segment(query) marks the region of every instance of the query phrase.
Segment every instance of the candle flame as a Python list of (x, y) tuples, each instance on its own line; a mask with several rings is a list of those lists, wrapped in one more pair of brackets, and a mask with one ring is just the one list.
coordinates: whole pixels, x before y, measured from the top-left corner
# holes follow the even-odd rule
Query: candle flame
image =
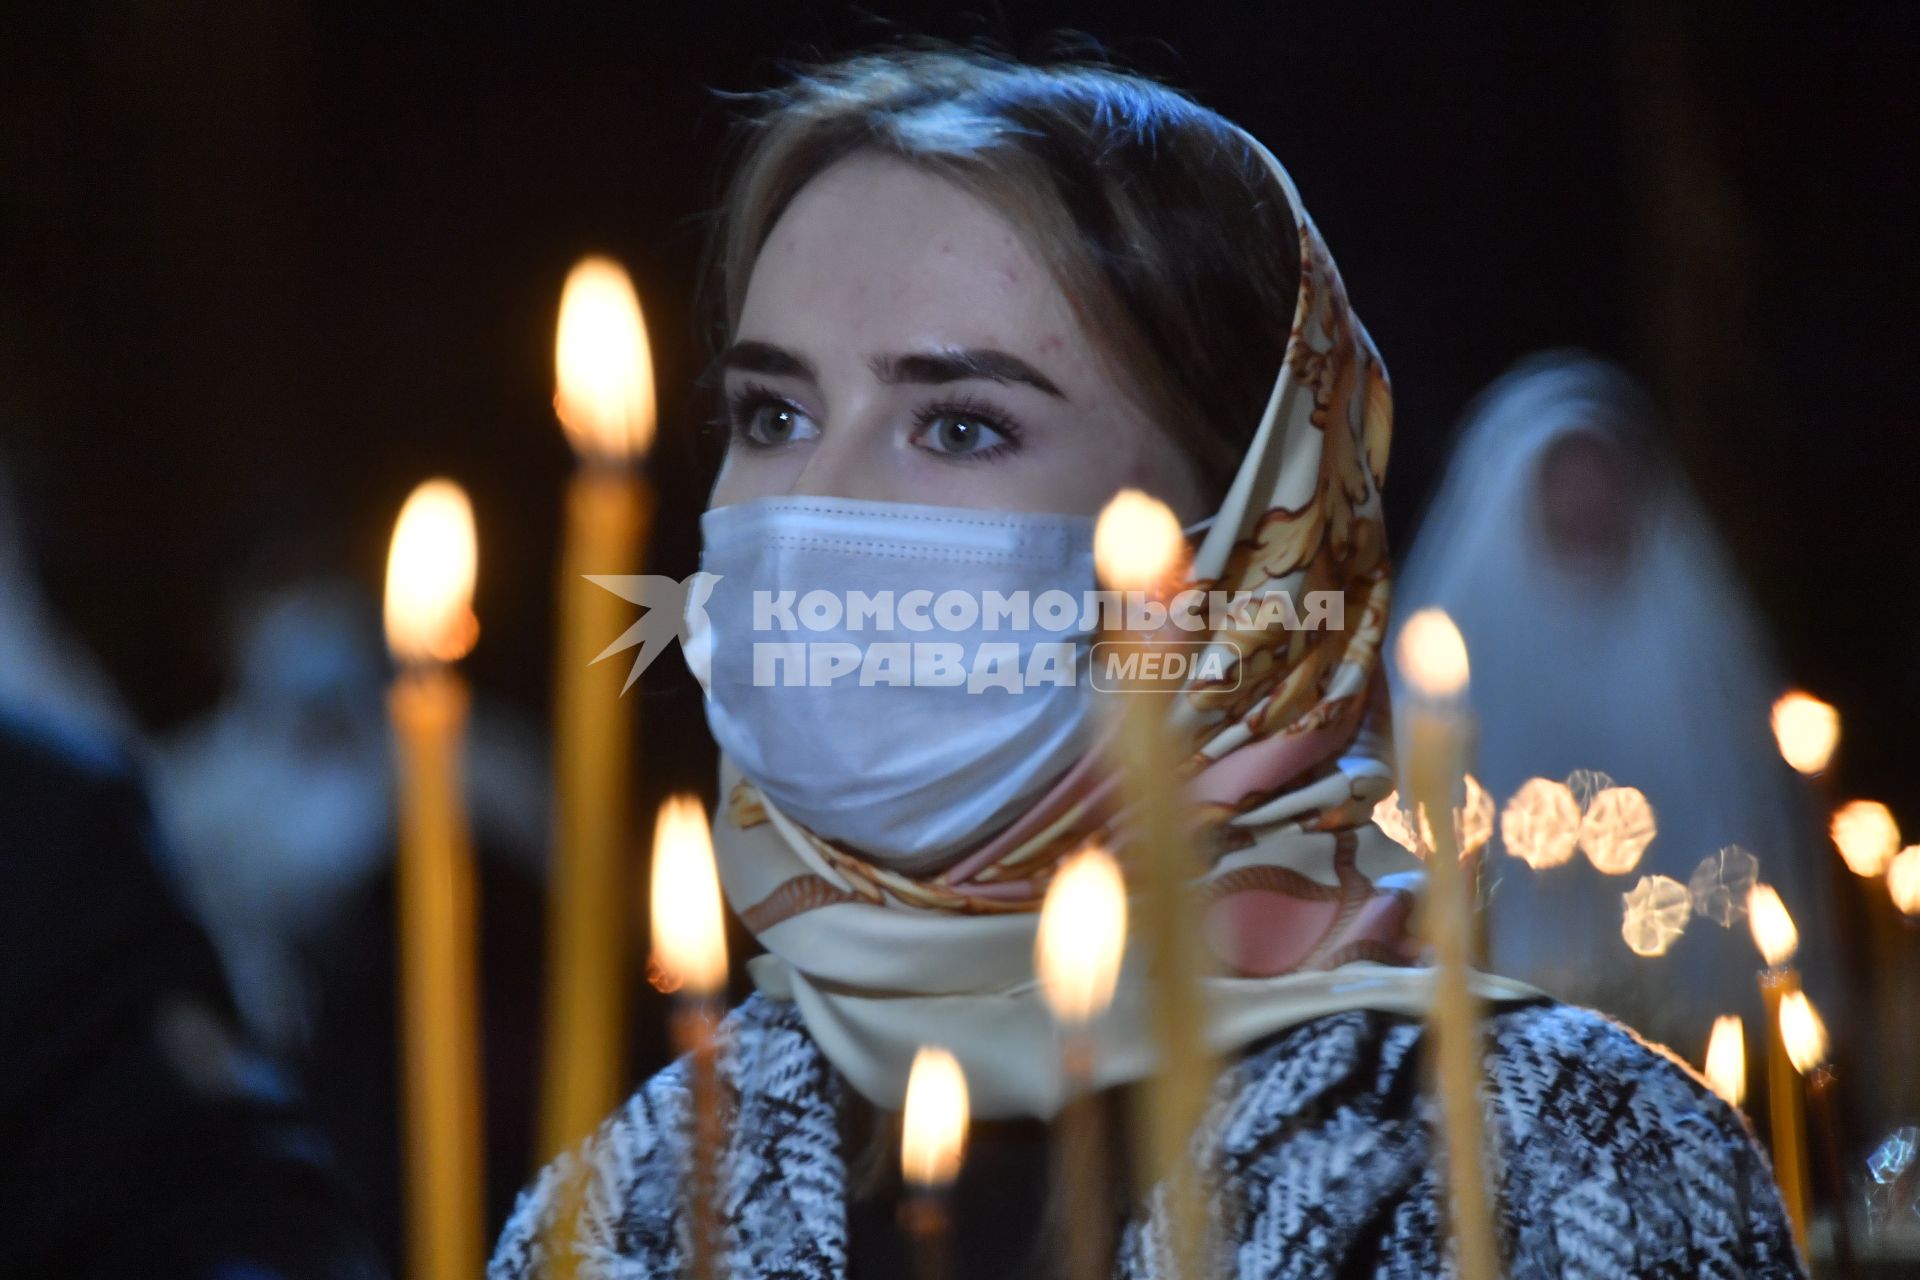
[(1900, 847), (1900, 832), (1894, 817), (1884, 804), (1868, 800), (1854, 800), (1836, 811), (1831, 820), (1831, 837), (1850, 870), (1865, 878), (1876, 878), (1884, 871)]
[(935, 1190), (950, 1185), (956, 1178), (965, 1150), (970, 1105), (965, 1077), (955, 1057), (942, 1047), (921, 1047), (913, 1060), (907, 1085), (902, 1146), (902, 1175), (910, 1187)]
[(1570, 788), (1562, 782), (1535, 776), (1522, 785), (1509, 801), (1501, 816), (1501, 837), (1508, 853), (1523, 860), (1536, 871), (1559, 866), (1569, 861), (1577, 848), (1581, 819), (1581, 807)]
[(1840, 734), (1840, 718), (1834, 707), (1803, 692), (1791, 691), (1773, 703), (1772, 726), (1782, 756), (1793, 769), (1807, 775), (1818, 774), (1826, 768), (1837, 746)]
[(1712, 1028), (1704, 1064), (1704, 1073), (1710, 1088), (1732, 1106), (1739, 1107), (1744, 1099), (1746, 1083), (1746, 1064), (1743, 1021), (1738, 1015), (1725, 1015), (1716, 1018)]
[(1759, 863), (1755, 855), (1737, 845), (1728, 845), (1702, 859), (1690, 877), (1688, 888), (1692, 896), (1694, 912), (1728, 929), (1745, 913), (1751, 889), (1758, 880)]
[(391, 540), (385, 588), (385, 627), (390, 650), (400, 662), (456, 661), (471, 650), (479, 629), (471, 608), (477, 569), (476, 533), (471, 505), (463, 489), (448, 479), (433, 479), (418, 485), (403, 505)]
[(578, 454), (620, 462), (646, 453), (655, 428), (655, 396), (649, 344), (635, 289), (623, 267), (609, 259), (589, 256), (574, 267), (564, 285), (556, 336), (556, 412)]
[(1397, 788), (1377, 803), (1372, 816), (1374, 823), (1390, 838), (1413, 854), (1424, 859), (1430, 854), (1430, 847), (1426, 838), (1431, 832), (1423, 812), (1420, 817), (1420, 830), (1416, 831), (1412, 817), (1404, 807)]
[(1450, 617), (1440, 608), (1424, 608), (1412, 614), (1402, 629), (1396, 650), (1396, 660), (1399, 670), (1417, 694), (1431, 698), (1454, 697), (1465, 690), (1469, 677), (1469, 657), (1463, 638)]
[(1899, 910), (1909, 916), (1920, 915), (1920, 845), (1913, 845), (1904, 849), (1892, 859), (1887, 870), (1887, 884), (1890, 896)]
[(1593, 866), (1604, 874), (1625, 874), (1635, 867), (1658, 832), (1657, 817), (1643, 792), (1631, 786), (1612, 786), (1594, 795), (1581, 822), (1578, 840)]
[(1692, 902), (1688, 888), (1672, 878), (1661, 875), (1643, 876), (1633, 890), (1623, 896), (1624, 905), (1622, 935), (1630, 949), (1641, 957), (1663, 956), (1683, 933), (1691, 917)]
[(1823, 1021), (1803, 991), (1792, 991), (1782, 997), (1779, 1009), (1779, 1025), (1783, 1046), (1796, 1071), (1805, 1076), (1827, 1061), (1829, 1043)]
[(1771, 885), (1757, 882), (1749, 892), (1747, 906), (1751, 933), (1756, 945), (1769, 967), (1778, 968), (1789, 962), (1797, 949), (1798, 941), (1797, 929), (1778, 893)]
[[(1376, 804), (1371, 820), (1390, 838), (1422, 859), (1429, 858), (1435, 846), (1431, 815), (1425, 805), (1415, 805), (1413, 812), (1405, 808), (1399, 793), (1396, 789)], [(1472, 774), (1463, 777), (1464, 805), (1452, 808), (1454, 844), (1460, 858), (1470, 857), (1490, 842), (1494, 829), (1494, 805), (1490, 795)]]
[(1472, 773), (1464, 775), (1465, 804), (1454, 813), (1461, 857), (1475, 853), (1491, 840), (1494, 828), (1494, 805), (1491, 796)]
[(1111, 855), (1096, 845), (1076, 855), (1060, 868), (1048, 889), (1040, 915), (1036, 945), (1036, 966), (1046, 1000), (1059, 1022), (1082, 1026), (1104, 1011), (1111, 1000), (1124, 954), (1127, 926), (1127, 901), (1123, 876)]
[(669, 796), (659, 811), (653, 845), (650, 902), (654, 959), (669, 989), (683, 989), (695, 995), (708, 996), (721, 992), (727, 978), (727, 954), (722, 901), (707, 818), (699, 800), (691, 795)]
[(1121, 591), (1149, 591), (1166, 580), (1175, 571), (1187, 546), (1178, 520), (1168, 505), (1137, 489), (1122, 489), (1103, 508), (1096, 524), (1093, 549), (1098, 576), (1109, 588)]

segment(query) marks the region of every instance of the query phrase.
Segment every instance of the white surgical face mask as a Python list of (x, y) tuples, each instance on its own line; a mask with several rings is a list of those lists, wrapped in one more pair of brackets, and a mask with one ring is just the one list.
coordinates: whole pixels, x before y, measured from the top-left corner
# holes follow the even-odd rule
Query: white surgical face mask
[[(1089, 747), (1095, 713), (1085, 671), (1092, 639), (1084, 603), (1095, 586), (1091, 517), (1017, 513), (819, 497), (781, 497), (710, 510), (703, 516), (702, 572), (716, 576), (709, 595), (689, 595), (687, 660), (705, 690), (708, 722), (722, 750), (778, 809), (822, 837), (843, 842), (892, 867), (917, 874), (937, 869), (1010, 822)], [(995, 612), (998, 603), (1023, 601), (1027, 617)]]

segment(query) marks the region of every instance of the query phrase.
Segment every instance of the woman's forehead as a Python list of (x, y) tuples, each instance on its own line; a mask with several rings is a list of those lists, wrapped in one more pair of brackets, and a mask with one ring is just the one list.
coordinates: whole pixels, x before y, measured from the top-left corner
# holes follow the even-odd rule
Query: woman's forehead
[(824, 348), (874, 350), (955, 344), (1015, 348), (1063, 366), (1090, 354), (1072, 307), (1052, 275), (1011, 220), (980, 197), (937, 174), (882, 156), (855, 156), (835, 164), (802, 187), (774, 227), (754, 265), (740, 319), (740, 336)]

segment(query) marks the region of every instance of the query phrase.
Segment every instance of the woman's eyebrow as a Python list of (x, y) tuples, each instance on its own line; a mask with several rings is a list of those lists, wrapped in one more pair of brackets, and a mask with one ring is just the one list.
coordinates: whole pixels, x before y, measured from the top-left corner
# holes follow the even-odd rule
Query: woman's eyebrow
[(788, 376), (802, 378), (818, 384), (817, 370), (805, 356), (770, 343), (753, 340), (742, 340), (731, 344), (717, 362), (722, 371), (735, 370), (772, 376)]
[[(871, 358), (868, 365), (881, 381), (896, 384), (906, 383), (934, 385), (979, 378), (1002, 383), (1024, 383), (1063, 400), (1068, 399), (1052, 380), (1021, 358), (993, 348), (954, 348), (925, 352), (879, 354)], [(817, 370), (810, 360), (795, 351), (759, 340), (740, 340), (728, 347), (717, 362), (721, 370), (803, 378), (818, 385)]]
[(1007, 352), (988, 348), (957, 348), (930, 352), (876, 355), (868, 363), (882, 382), (898, 383), (940, 384), (970, 379), (982, 379), (1005, 383), (1024, 383), (1063, 400), (1067, 398), (1051, 380), (1025, 361)]

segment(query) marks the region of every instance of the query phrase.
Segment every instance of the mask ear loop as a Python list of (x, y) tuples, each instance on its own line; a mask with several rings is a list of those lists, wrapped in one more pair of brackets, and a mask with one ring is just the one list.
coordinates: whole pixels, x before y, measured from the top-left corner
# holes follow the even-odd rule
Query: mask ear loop
[(1189, 540), (1211, 528), (1218, 518), (1216, 513), (1182, 529), (1181, 534)]

